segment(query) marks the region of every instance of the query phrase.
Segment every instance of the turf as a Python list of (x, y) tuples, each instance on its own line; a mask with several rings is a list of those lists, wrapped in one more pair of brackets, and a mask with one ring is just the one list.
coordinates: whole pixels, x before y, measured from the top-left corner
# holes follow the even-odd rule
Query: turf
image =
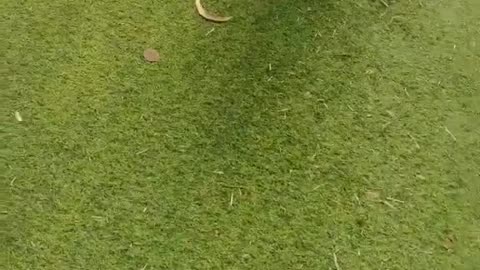
[[(438, 1), (308, 0), (232, 0), (204, 1), (206, 6), (220, 14), (233, 15), (235, 20), (222, 25), (206, 22), (196, 15), (192, 1), (112, 1), (4, 0), (2, 6), (2, 166), (2, 229), (1, 248), (5, 269), (476, 269), (480, 263), (480, 6), (479, 0)], [(161, 54), (161, 62), (150, 65), (141, 59), (144, 48), (156, 48)], [(22, 123), (14, 119), (15, 110), (23, 116)]]

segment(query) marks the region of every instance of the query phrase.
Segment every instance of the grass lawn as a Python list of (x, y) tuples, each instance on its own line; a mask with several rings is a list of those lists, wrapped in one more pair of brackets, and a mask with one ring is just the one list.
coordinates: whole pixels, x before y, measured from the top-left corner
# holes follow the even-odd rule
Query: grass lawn
[[(2, 180), (1, 247), (4, 269), (266, 269), (479, 269), (480, 250), (480, 0), (262, 0), (204, 0), (204, 5), (216, 13), (235, 16), (226, 24), (207, 23), (196, 14), (193, 1), (157, 0), (88, 1), (54, 0), (4, 0), (0, 9), (2, 18), (1, 169)], [(152, 47), (161, 53), (160, 63), (148, 64), (142, 58), (144, 49)], [(19, 111), (24, 121), (16, 121), (14, 112)]]

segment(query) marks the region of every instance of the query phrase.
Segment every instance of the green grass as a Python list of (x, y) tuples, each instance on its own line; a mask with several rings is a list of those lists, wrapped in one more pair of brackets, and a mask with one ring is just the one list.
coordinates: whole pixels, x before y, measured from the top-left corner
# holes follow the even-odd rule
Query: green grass
[[(335, 269), (334, 252), (342, 269), (476, 269), (480, 263), (480, 4), (478, 0), (456, 0), (388, 1), (389, 8), (373, 0), (267, 0), (203, 1), (210, 9), (236, 17), (231, 22), (220, 25), (205, 22), (195, 14), (193, 1), (86, 1), (6, 0), (2, 5), (2, 89), (2, 227), (1, 246), (5, 269)], [(144, 48), (155, 47), (163, 57), (159, 64), (147, 64), (141, 59)], [(19, 111), (25, 121), (16, 122), (13, 112)]]

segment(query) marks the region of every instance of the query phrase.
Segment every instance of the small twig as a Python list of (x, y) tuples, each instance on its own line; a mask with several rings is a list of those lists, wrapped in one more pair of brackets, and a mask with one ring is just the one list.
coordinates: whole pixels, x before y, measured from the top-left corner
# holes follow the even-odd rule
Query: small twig
[(336, 270), (341, 270), (341, 268), (340, 268), (336, 254), (336, 252), (333, 252), (333, 257)]
[(148, 264), (148, 263), (144, 265), (140, 270), (145, 270), (147, 268)]
[(214, 32), (215, 30), (215, 28), (212, 28), (212, 29), (208, 31), (205, 35), (206, 36), (207, 36)]
[(415, 145), (417, 149), (420, 149), (420, 146), (415, 138), (409, 133), (408, 136), (411, 138)]
[(233, 205), (234, 199), (234, 195), (232, 191), (230, 198), (230, 201), (229, 206), (232, 207)]
[(268, 68), (269, 71), (272, 71), (272, 65), (273, 64), (269, 63)]
[(387, 8), (389, 7), (389, 5), (386, 1), (382, 0), (379, 1)]
[(145, 149), (144, 149), (140, 151), (137, 152), (136, 155), (140, 155), (148, 151), (150, 149), (147, 148)]
[(354, 109), (349, 105), (347, 105), (348, 108), (353, 112), (354, 112)]
[(387, 197), (386, 199), (391, 201), (401, 203), (406, 203), (404, 201), (396, 199), (391, 197)]
[(389, 25), (395, 21), (401, 20), (404, 18), (401, 16), (392, 16), (388, 24)]
[(354, 197), (355, 199), (360, 206), (361, 204), (361, 202), (357, 194), (355, 192)]
[(16, 180), (16, 177), (12, 177), (14, 178), (10, 181), (10, 186), (14, 186), (13, 185)]
[(387, 201), (383, 200), (379, 201), (384, 204), (393, 209), (396, 209), (395, 206), (394, 206), (390, 203)]
[(444, 127), (445, 131), (450, 135), (455, 142), (457, 141), (457, 139), (449, 129), (445, 126)]
[(382, 127), (382, 130), (384, 130), (392, 124), (391, 122), (389, 122), (385, 123)]
[(410, 97), (410, 95), (406, 87), (405, 86), (404, 91), (407, 97)]

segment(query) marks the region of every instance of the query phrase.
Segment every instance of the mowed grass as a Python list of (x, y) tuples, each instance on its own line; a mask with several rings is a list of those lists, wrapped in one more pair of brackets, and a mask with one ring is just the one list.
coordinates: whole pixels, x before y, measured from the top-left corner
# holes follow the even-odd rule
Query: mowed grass
[[(5, 269), (472, 269), (480, 264), (480, 2), (476, 0), (383, 1), (357, 0), (264, 0), (204, 0), (205, 7), (236, 18), (223, 25), (209, 23), (196, 16), (193, 1), (84, 1), (6, 0), (2, 5), (2, 81), (6, 82), (2, 92), (2, 233), (1, 246)], [(158, 64), (146, 64), (142, 58), (144, 48), (157, 48), (162, 58)], [(24, 122), (15, 121), (14, 112), (20, 112)]]

